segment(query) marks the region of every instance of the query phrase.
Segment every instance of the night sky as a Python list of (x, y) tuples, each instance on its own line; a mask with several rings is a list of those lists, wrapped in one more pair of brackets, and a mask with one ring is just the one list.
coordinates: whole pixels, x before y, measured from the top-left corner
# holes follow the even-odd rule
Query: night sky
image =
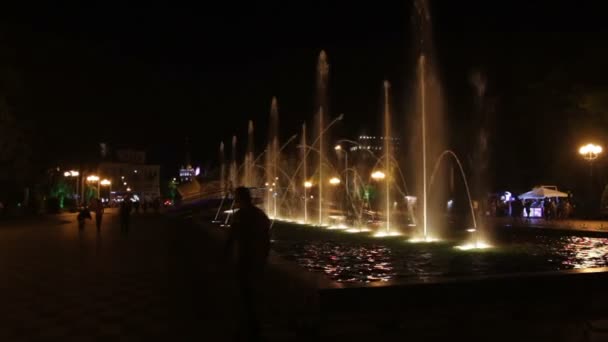
[[(35, 135), (34, 156), (39, 165), (87, 159), (96, 151), (98, 142), (146, 148), (152, 160), (172, 170), (184, 159), (184, 139), (190, 136), (194, 161), (215, 161), (220, 140), (228, 141), (234, 132), (244, 139), (248, 120), (253, 119), (259, 132), (264, 132), (272, 95), (279, 100), (282, 130), (286, 138), (297, 132), (302, 121), (312, 119), (316, 58), (321, 48), (327, 51), (330, 64), (330, 93), (332, 114), (346, 113), (341, 131), (353, 137), (380, 121), (382, 79), (392, 81), (396, 112), (405, 108), (414, 70), (410, 2), (316, 2), (300, 1), (242, 5), (230, 2), (223, 4), (200, 2), (198, 6), (173, 2), (142, 7), (108, 2), (75, 6), (48, 4), (41, 7), (2, 12), (0, 19), (0, 63), (8, 65), (14, 78), (3, 76), (10, 102), (18, 119), (31, 125)], [(599, 2), (539, 1), (432, 1), (435, 44), (439, 69), (447, 100), (451, 145), (466, 155), (468, 142), (457, 139), (473, 119), (473, 90), (469, 81), (472, 72), (481, 71), (488, 80), (488, 100), (493, 103), (492, 160), (496, 174), (495, 187), (526, 187), (538, 182), (561, 182), (574, 175), (569, 168), (581, 167), (576, 151), (579, 142), (602, 130), (602, 119), (590, 118), (560, 102), (566, 89), (602, 89), (606, 84), (608, 53), (606, 23)], [(205, 118), (206, 125), (194, 124), (197, 117)], [(535, 86), (543, 100), (529, 89)]]

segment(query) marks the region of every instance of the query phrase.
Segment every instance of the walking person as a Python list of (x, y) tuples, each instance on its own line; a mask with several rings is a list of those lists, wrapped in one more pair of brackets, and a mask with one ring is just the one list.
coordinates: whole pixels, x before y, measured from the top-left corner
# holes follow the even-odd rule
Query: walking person
[(103, 204), (100, 199), (95, 199), (94, 205), (93, 209), (95, 213), (95, 217), (97, 232), (99, 233), (101, 228), (102, 220), (104, 212), (104, 208)]
[(77, 216), (78, 226), (79, 230), (83, 230), (85, 226), (85, 219), (91, 219), (91, 217), (89, 209), (86, 205), (87, 204), (83, 204), (83, 205)]
[(233, 216), (229, 236), (225, 248), (226, 256), (232, 249), (233, 245), (236, 245), (236, 278), (239, 291), (239, 321), (237, 341), (260, 341), (260, 328), (257, 316), (255, 303), (256, 293), (262, 285), (263, 273), (266, 264), (270, 246), (270, 220), (264, 212), (253, 205), (249, 189), (244, 187), (235, 188), (234, 207), (239, 209)]
[(125, 197), (123, 201), (121, 202), (119, 210), (120, 221), (121, 227), (121, 231), (126, 233), (129, 230), (130, 216), (132, 210), (132, 206), (131, 202), (130, 197)]
[(531, 218), (530, 217), (531, 211), (531, 204), (532, 204), (530, 200), (525, 200), (524, 206), (527, 219)]

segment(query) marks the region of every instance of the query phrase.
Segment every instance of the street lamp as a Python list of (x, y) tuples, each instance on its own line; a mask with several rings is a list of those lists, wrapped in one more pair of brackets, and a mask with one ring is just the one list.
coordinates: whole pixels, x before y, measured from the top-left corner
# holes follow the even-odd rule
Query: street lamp
[(79, 191), (79, 182), (78, 178), (79, 176), (79, 172), (74, 170), (72, 170), (64, 172), (64, 176), (68, 178), (72, 177), (75, 178), (76, 187), (74, 197), (75, 195), (75, 199), (77, 202), (77, 199)]
[(100, 177), (96, 175), (90, 175), (85, 179), (90, 183), (97, 183), (97, 195), (99, 196), (100, 189), (100, 185), (99, 183)]
[(100, 185), (103, 186), (108, 186), (108, 201), (110, 200), (111, 196), (111, 181), (107, 179), (104, 179), (100, 181)]
[(590, 205), (593, 201), (592, 198), (594, 197), (593, 192), (593, 163), (599, 156), (602, 153), (603, 149), (601, 146), (593, 144), (594, 143), (589, 143), (579, 148), (579, 153), (583, 158), (589, 162), (589, 179), (590, 177), (589, 186), (589, 197)]
[(579, 147), (579, 152), (583, 157), (585, 159), (591, 162), (592, 161), (598, 158), (599, 154), (602, 153), (603, 150), (601, 146), (593, 144), (592, 143)]
[(348, 153), (346, 149), (343, 149), (341, 145), (339, 144), (334, 147), (334, 148), (337, 153), (341, 153), (340, 152), (344, 153), (345, 159), (345, 183), (347, 194), (349, 190), (348, 188), (349, 186), (348, 169)]
[(307, 202), (308, 198), (307, 193), (307, 189), (311, 188), (313, 186), (312, 182), (308, 181), (305, 181), (304, 184), (304, 222), (306, 225), (308, 216), (307, 211)]
[(86, 178), (87, 180), (87, 181), (91, 182), (95, 182), (99, 181), (99, 177), (95, 175), (91, 175)]
[(390, 230), (390, 211), (389, 190), (390, 192), (389, 183), (389, 178), (387, 178), (385, 173), (379, 170), (374, 172), (371, 175), (372, 179), (379, 181), (386, 179), (386, 230), (388, 234)]

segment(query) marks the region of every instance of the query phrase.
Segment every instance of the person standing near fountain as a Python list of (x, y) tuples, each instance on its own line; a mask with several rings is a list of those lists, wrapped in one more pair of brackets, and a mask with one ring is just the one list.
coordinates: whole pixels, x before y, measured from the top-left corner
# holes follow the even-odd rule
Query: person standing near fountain
[(250, 190), (245, 187), (235, 188), (234, 207), (239, 209), (233, 216), (230, 230), (224, 253), (226, 257), (236, 243), (237, 254), (236, 263), (236, 278), (239, 291), (239, 320), (237, 340), (250, 341), (258, 341), (260, 337), (260, 328), (256, 313), (255, 296), (260, 287), (270, 247), (270, 220), (262, 210), (253, 205)]

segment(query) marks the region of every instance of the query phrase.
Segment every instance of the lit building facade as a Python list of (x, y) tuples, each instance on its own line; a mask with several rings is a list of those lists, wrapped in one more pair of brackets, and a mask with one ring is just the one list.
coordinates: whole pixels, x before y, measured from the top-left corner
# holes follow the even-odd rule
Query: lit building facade
[(160, 196), (160, 166), (152, 164), (145, 164), (145, 152), (129, 150), (117, 151), (117, 161), (99, 163), (98, 174), (100, 179), (109, 180), (110, 193), (114, 195), (119, 194), (131, 193), (138, 196), (139, 200), (152, 200)]
[(360, 135), (357, 140), (358, 145), (352, 146), (350, 147), (350, 151), (354, 152), (358, 151), (365, 150), (371, 151), (375, 153), (382, 154), (385, 147), (386, 139), (389, 139), (391, 149), (393, 153), (399, 151), (400, 147), (400, 139), (396, 137), (372, 136), (364, 135)]

